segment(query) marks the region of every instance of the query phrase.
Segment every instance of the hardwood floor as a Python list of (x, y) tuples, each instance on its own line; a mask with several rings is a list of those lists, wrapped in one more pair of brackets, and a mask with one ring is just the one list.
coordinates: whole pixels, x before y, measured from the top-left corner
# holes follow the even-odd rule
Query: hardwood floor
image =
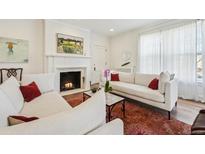
[(204, 109), (205, 109), (205, 104), (203, 104), (201, 103), (188, 100), (179, 99), (178, 102), (177, 108), (176, 106), (171, 113), (171, 117), (172, 116), (181, 121), (188, 124), (192, 125), (193, 122), (199, 111), (199, 110)]

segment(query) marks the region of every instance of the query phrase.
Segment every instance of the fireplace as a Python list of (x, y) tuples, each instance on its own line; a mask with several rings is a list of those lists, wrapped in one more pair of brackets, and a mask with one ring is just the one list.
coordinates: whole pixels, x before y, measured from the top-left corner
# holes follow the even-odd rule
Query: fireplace
[(81, 71), (76, 71), (78, 72), (61, 72), (60, 75), (60, 91), (64, 91), (71, 90), (79, 88), (81, 88)]

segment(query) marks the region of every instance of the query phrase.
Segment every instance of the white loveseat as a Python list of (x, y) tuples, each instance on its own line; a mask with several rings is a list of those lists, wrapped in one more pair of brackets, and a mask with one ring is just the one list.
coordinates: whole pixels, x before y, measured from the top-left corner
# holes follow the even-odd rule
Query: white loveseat
[(171, 81), (165, 83), (165, 93), (163, 94), (158, 90), (153, 90), (148, 87), (149, 83), (155, 78), (159, 78), (159, 75), (148, 74), (144, 74), (138, 73), (134, 74), (121, 72), (116, 72), (119, 73), (119, 77), (120, 81), (111, 81), (110, 83), (113, 89), (113, 93), (135, 100), (164, 110), (168, 111), (168, 116), (170, 120), (170, 113), (175, 105), (177, 101), (178, 95), (178, 86), (177, 81), (176, 79), (170, 80)]
[[(123, 122), (119, 119), (114, 120), (108, 123), (105, 123), (106, 111), (105, 95), (103, 91), (99, 91), (96, 95), (79, 105), (73, 108), (64, 100), (58, 92), (54, 91), (54, 74), (37, 74), (35, 75), (29, 75), (23, 76), (22, 85), (27, 84), (33, 81), (37, 83), (42, 94), (42, 95), (36, 98), (28, 103), (26, 102), (24, 103), (23, 97), (19, 89), (19, 84), (16, 79), (12, 77), (4, 82), (0, 87), (0, 134), (123, 134)], [(21, 115), (31, 117), (35, 116), (40, 119), (15, 125), (11, 126), (8, 126), (8, 119), (7, 121), (9, 115)]]

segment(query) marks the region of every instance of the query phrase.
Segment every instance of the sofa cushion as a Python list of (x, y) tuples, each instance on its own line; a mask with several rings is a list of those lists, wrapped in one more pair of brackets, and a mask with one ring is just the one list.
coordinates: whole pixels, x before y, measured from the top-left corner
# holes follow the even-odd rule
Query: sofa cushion
[(111, 121), (110, 122), (105, 124), (100, 127), (89, 133), (87, 134), (90, 135), (122, 135), (124, 134), (123, 121), (121, 119), (117, 118), (118, 119), (115, 119)]
[(131, 73), (119, 72), (119, 80), (123, 82), (130, 83), (134, 83), (134, 75)]
[(7, 118), (11, 115), (14, 115), (18, 113), (18, 112), (13, 105), (13, 104), (7, 95), (0, 89), (0, 127), (4, 127), (8, 126), (8, 122)]
[(25, 103), (24, 107), (20, 114), (21, 115), (30, 116), (34, 116), (39, 117), (39, 118), (48, 116), (54, 114), (59, 113), (57, 112), (67, 111), (73, 108), (63, 99), (61, 95), (56, 92), (50, 92), (43, 94), (36, 98), (29, 103)]
[(3, 83), (0, 87), (0, 88), (8, 97), (11, 101), (17, 112), (20, 112), (23, 107), (24, 101), (24, 99), (21, 92), (19, 88), (20, 87), (19, 83), (16, 79), (16, 78), (12, 76), (13, 77), (11, 77), (4, 82)]
[(33, 83), (28, 84), (30, 85), (20, 86), (20, 89), (21, 91), (25, 101), (28, 102), (32, 101), (33, 99), (41, 95), (41, 93), (38, 87), (35, 82), (31, 82)]
[[(57, 114), (54, 114), (50, 116), (42, 118), (40, 118), (31, 122), (19, 124), (20, 125), (15, 125), (11, 127), (4, 128), (0, 128), (0, 134), (34, 134), (44, 134), (42, 135), (49, 134), (53, 134), (51, 135), (58, 134), (86, 134), (92, 131), (101, 126), (105, 123), (106, 112), (105, 95), (103, 90), (101, 90), (89, 99), (87, 100), (83, 103), (77, 106), (70, 111), (61, 112)], [(32, 103), (27, 103), (30, 104)]]
[(152, 74), (148, 74), (136, 73), (135, 76), (135, 84), (140, 85), (142, 85), (148, 87), (149, 83), (155, 78), (159, 78), (159, 75)]
[(142, 98), (147, 99), (158, 102), (164, 102), (165, 100), (164, 101), (164, 96), (157, 90), (153, 90), (145, 86), (138, 85), (129, 83), (121, 82), (120, 81), (118, 82), (113, 81), (112, 80), (111, 85), (113, 89), (114, 90), (115, 90), (126, 93), (132, 95), (137, 96)]
[(54, 84), (55, 78), (55, 74), (53, 73), (44, 74), (46, 73), (42, 74), (31, 74), (23, 75), (22, 80), (22, 85), (26, 85), (34, 81), (38, 86), (42, 94), (43, 93), (49, 92), (55, 90)]

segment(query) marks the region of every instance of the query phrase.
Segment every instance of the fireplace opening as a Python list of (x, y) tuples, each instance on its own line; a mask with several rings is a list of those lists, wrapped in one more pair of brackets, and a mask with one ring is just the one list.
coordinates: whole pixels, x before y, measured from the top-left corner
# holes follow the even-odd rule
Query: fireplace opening
[(80, 71), (78, 72), (61, 72), (60, 75), (60, 91), (64, 91), (71, 90), (79, 88), (81, 88), (81, 73)]

